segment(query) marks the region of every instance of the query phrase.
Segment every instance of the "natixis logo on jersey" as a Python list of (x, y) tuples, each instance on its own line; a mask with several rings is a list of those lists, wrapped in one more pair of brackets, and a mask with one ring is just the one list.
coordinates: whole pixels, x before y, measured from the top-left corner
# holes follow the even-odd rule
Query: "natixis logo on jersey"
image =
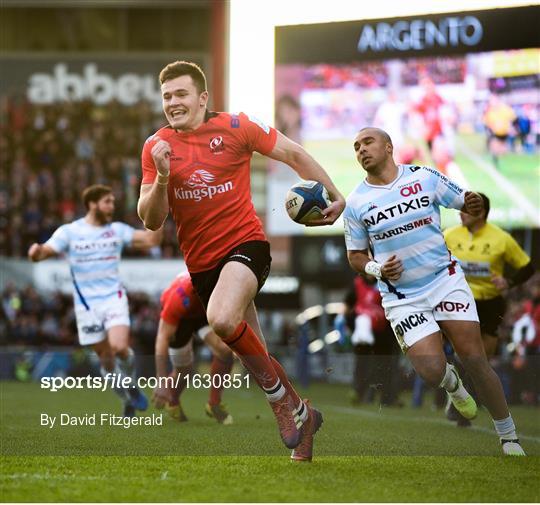
[(212, 199), (217, 195), (231, 191), (233, 188), (233, 184), (231, 180), (221, 184), (213, 184), (216, 178), (215, 175), (208, 171), (203, 169), (200, 169), (193, 172), (184, 185), (178, 188), (174, 187), (174, 194), (176, 199), (181, 200), (193, 200), (198, 202), (204, 199)]
[(364, 224), (368, 228), (376, 225), (385, 220), (398, 217), (411, 211), (419, 210), (423, 208), (428, 207), (431, 203), (428, 195), (424, 195), (424, 196), (400, 203), (396, 204), (380, 209), (363, 219)]

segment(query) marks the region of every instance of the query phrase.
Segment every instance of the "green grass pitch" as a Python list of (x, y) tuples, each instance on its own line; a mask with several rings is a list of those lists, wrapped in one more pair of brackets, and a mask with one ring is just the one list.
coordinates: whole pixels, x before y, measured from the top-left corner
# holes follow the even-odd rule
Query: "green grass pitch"
[(256, 388), (226, 391), (224, 397), (235, 419), (233, 426), (221, 426), (204, 415), (203, 409), (207, 396), (207, 390), (191, 390), (184, 392), (183, 403), (190, 422), (180, 424), (164, 416), (163, 426), (135, 426), (127, 429), (117, 426), (56, 427), (52, 429), (40, 426), (40, 412), (56, 415), (65, 412), (75, 415), (97, 412), (119, 413), (119, 402), (113, 393), (85, 390), (65, 390), (55, 393), (43, 390), (36, 384), (2, 382), (1, 387), (1, 414), (2, 467), (1, 478), (2, 501), (98, 502), (103, 501), (158, 502), (368, 502), (372, 501), (429, 502), (535, 502), (540, 499), (538, 480), (540, 465), (540, 417), (538, 409), (516, 406), (511, 409), (524, 446), (529, 455), (525, 458), (503, 458), (487, 412), (481, 411), (472, 429), (459, 429), (445, 420), (443, 412), (430, 410), (430, 392), (422, 409), (381, 407), (377, 405), (354, 407), (348, 404), (346, 386), (318, 384), (303, 392), (324, 413), (325, 421), (317, 437), (313, 464), (293, 464), (280, 441), (272, 414), (262, 395)]

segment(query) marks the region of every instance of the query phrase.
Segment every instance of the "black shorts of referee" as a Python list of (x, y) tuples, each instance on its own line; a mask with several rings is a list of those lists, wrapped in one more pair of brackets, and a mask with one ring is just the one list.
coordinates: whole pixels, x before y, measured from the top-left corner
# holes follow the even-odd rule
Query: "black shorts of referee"
[(475, 300), (480, 323), (481, 333), (488, 334), (494, 336), (498, 335), (498, 329), (503, 320), (506, 309), (506, 303), (502, 296), (499, 296), (494, 298), (486, 300)]

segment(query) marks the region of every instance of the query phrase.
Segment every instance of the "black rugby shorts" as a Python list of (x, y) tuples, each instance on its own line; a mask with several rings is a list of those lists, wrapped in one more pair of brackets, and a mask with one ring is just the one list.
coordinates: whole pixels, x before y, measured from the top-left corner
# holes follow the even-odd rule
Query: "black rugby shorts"
[(219, 276), (224, 266), (229, 262), (234, 261), (242, 263), (252, 270), (258, 281), (258, 291), (262, 288), (269, 274), (272, 259), (270, 253), (270, 244), (266, 241), (248, 241), (233, 248), (219, 263), (215, 268), (206, 271), (195, 273), (190, 273), (193, 285), (205, 308), (206, 308), (211, 295), (219, 279)]

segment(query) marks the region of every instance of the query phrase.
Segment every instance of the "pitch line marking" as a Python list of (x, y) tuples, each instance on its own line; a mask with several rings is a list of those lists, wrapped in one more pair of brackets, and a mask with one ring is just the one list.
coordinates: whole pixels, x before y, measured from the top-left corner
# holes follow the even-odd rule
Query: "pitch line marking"
[(473, 151), (462, 142), (460, 141), (460, 150), (474, 161), (478, 167), (491, 177), (495, 182), (499, 189), (507, 193), (513, 203), (518, 207), (538, 226), (540, 226), (540, 218), (538, 215), (538, 211), (535, 207), (519, 189), (509, 180), (498, 172), (491, 164), (486, 161), (479, 155)]
[(24, 479), (47, 480), (51, 479), (70, 480), (107, 480), (107, 477), (103, 476), (95, 476), (73, 475), (67, 475), (57, 474), (55, 475), (47, 473), (17, 473), (13, 474), (7, 474), (0, 477), (6, 479)]
[[(445, 419), (435, 419), (427, 417), (416, 416), (412, 417), (402, 416), (393, 414), (384, 418), (378, 413), (368, 411), (361, 409), (356, 409), (325, 404), (322, 408), (326, 408), (345, 413), (358, 415), (371, 418), (400, 421), (410, 421), (426, 423), (427, 422), (434, 424), (444, 425), (449, 427), (453, 425), (451, 422)], [(480, 426), (472, 425), (469, 429), (492, 435), (496, 434), (494, 430)], [(537, 437), (529, 435), (519, 434), (519, 439), (539, 443), (540, 443), (540, 437)]]

